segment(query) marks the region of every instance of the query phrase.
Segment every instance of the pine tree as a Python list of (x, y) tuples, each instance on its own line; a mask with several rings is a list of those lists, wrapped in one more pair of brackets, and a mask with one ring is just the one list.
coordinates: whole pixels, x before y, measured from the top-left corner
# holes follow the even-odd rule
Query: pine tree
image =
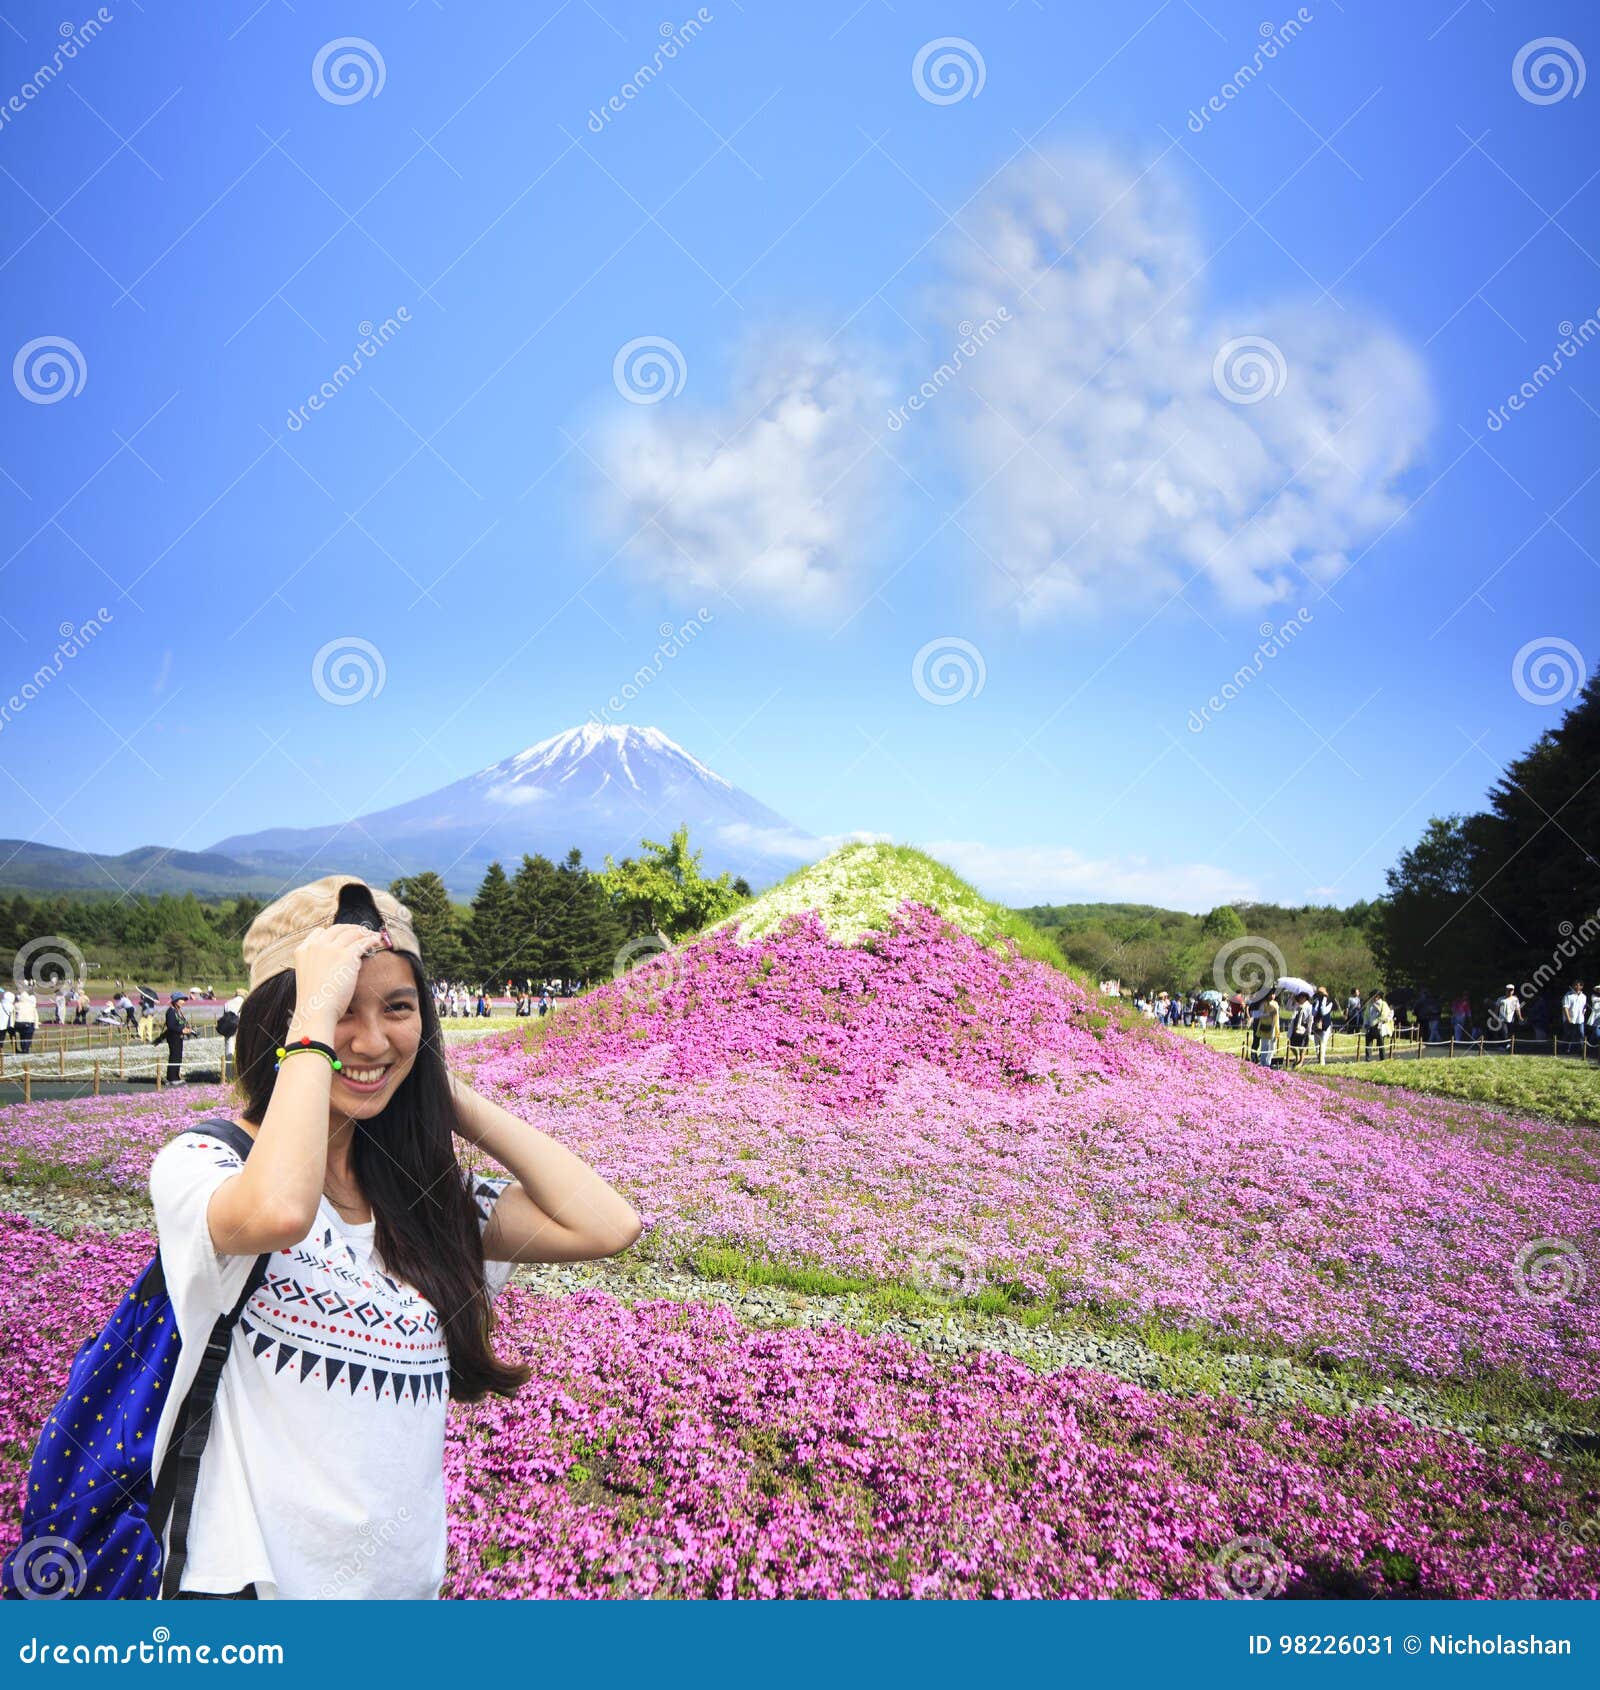
[(536, 987), (553, 972), (552, 927), (557, 890), (555, 865), (546, 856), (525, 854), (512, 882), (512, 923), (520, 969), (524, 977), (532, 979)]
[(512, 887), (501, 864), (496, 860), (489, 865), (473, 904), (465, 940), (472, 977), (475, 981), (493, 983), (515, 974), (517, 950)]
[(456, 917), (443, 881), (436, 872), (430, 870), (418, 875), (401, 877), (392, 882), (387, 890), (409, 908), (427, 974), (432, 979), (463, 979), (469, 971), (467, 952), (459, 933)]

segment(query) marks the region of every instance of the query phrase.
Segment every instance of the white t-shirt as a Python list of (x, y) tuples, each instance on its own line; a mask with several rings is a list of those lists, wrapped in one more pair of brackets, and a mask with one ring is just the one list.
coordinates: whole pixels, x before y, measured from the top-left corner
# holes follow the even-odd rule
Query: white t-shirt
[(1568, 1025), (1581, 1025), (1584, 1021), (1587, 1002), (1586, 994), (1570, 989), (1564, 997), (1562, 1003), (1564, 1017)]
[[(446, 1544), (443, 1450), (449, 1379), (448, 1352), (436, 1310), (415, 1288), (387, 1276), (373, 1253), (374, 1224), (345, 1222), (324, 1196), (313, 1229), (298, 1246), (277, 1251), (235, 1327), (200, 1468), (181, 1589), (227, 1593), (254, 1582), (259, 1598), (436, 1598), (445, 1572)], [(183, 1344), (172, 1393), (157, 1429), (153, 1458), (158, 1464), (216, 1316), (233, 1308), (256, 1257), (218, 1254), (211, 1242), (205, 1213), (213, 1190), (243, 1166), (236, 1152), (209, 1135), (189, 1133), (166, 1144), (153, 1161), (150, 1182), (165, 1276)], [(471, 1179), (482, 1228), (509, 1179)], [(510, 1277), (512, 1264), (489, 1262), (485, 1280), (496, 1297)]]

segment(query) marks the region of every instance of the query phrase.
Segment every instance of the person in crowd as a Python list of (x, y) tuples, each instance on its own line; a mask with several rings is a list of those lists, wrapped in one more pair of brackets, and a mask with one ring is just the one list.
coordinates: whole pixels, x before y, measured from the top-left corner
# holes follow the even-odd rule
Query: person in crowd
[(1350, 1032), (1359, 1032), (1363, 1022), (1363, 1007), (1361, 994), (1359, 988), (1352, 987), (1345, 1004), (1345, 1031)]
[(1394, 1019), (1393, 1012), (1380, 987), (1372, 993), (1364, 1013), (1365, 1041), (1364, 1059), (1373, 1059), (1371, 1053), (1376, 1048), (1376, 1060), (1386, 1060), (1388, 1056), (1388, 1047), (1394, 1031)]
[(538, 1002), (538, 1014), (541, 1019), (549, 1014), (551, 1006), (551, 1001), (547, 992), (541, 992)]
[(38, 1016), (37, 998), (29, 983), (25, 982), (17, 993), (13, 1012), (17, 1035), (17, 1048), (21, 1054), (29, 1054), (37, 1030)]
[(1336, 1013), (1336, 1006), (1330, 993), (1323, 987), (1317, 985), (1311, 999), (1312, 1021), (1312, 1039), (1317, 1051), (1318, 1065), (1325, 1065)]
[(1527, 1005), (1527, 1017), (1533, 1036), (1541, 1043), (1548, 1041), (1550, 1037), (1550, 1023), (1552, 1006), (1546, 994), (1542, 992), (1535, 995)]
[(1458, 993), (1451, 1003), (1451, 1015), (1452, 1039), (1456, 1041), (1468, 1041), (1471, 1037), (1471, 1021), (1472, 1017), (1471, 1000), (1465, 991)]
[[(219, 1026), (232, 1026), (233, 1031), (223, 1034), (224, 1059), (229, 1068), (232, 1067), (236, 1043), (238, 1019), (243, 1006), (245, 994), (242, 990), (235, 993), (226, 1000), (219, 1015)], [(231, 1022), (224, 1022), (223, 1017), (232, 1016)]]
[(1563, 996), (1560, 1007), (1562, 1042), (1582, 1057), (1586, 1040), (1586, 1028), (1588, 1009), (1588, 999), (1582, 981), (1574, 981)]
[(1254, 1058), (1259, 1064), (1270, 1068), (1273, 1062), (1281, 1021), (1281, 1015), (1275, 996), (1270, 991), (1260, 1002), (1255, 1021)]
[(183, 1044), (190, 1025), (180, 1005), (187, 1001), (188, 993), (176, 991), (171, 994), (169, 1005), (165, 1012), (165, 1040), (168, 1051), (165, 1079), (167, 1085), (185, 1084), (182, 1074)]
[(1490, 1031), (1498, 1037), (1502, 1037), (1509, 1041), (1523, 1020), (1521, 1001), (1513, 984), (1507, 983), (1502, 992), (1492, 1003), (1490, 1013)]
[(1439, 1010), (1438, 1005), (1431, 991), (1424, 989), (1418, 992), (1416, 1000), (1416, 1012), (1420, 1040), (1432, 1043), (1439, 1041)]
[(1312, 993), (1302, 991), (1296, 995), (1294, 1008), (1290, 1020), (1288, 1040), (1288, 1065), (1297, 1068), (1302, 1065), (1311, 1042), (1313, 1020)]
[(14, 1049), (17, 1036), (14, 1017), (15, 1005), (15, 993), (7, 986), (0, 994), (0, 1048), (8, 1046)]
[(1588, 1046), (1600, 1045), (1600, 988), (1589, 995)]

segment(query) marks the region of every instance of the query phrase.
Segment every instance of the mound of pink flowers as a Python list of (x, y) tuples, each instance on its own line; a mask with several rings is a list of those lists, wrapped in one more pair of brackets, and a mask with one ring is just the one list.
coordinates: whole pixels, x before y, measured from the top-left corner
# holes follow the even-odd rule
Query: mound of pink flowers
[(1232, 1340), (1439, 1378), (1507, 1369), (1587, 1398), (1600, 1386), (1600, 1147), (1591, 1133), (1403, 1095), (1361, 1103), (1150, 1029), (1107, 1019), (1077, 984), (1044, 965), (999, 956), (913, 904), (891, 930), (856, 948), (833, 943), (813, 915), (747, 947), (717, 933), (565, 1009), (542, 1039), (500, 1034), (457, 1056), (477, 1087), (568, 1143), (623, 1188), (652, 1224), (646, 1248), (672, 1258), (709, 1243), (853, 1275), (969, 1292), (994, 1283), (1122, 1319), (1209, 1328)]
[[(836, 1331), (751, 1332), (723, 1308), (653, 1302), (631, 1310), (600, 1292), (544, 1299), (513, 1288), (501, 1299), (497, 1348), (535, 1370), (519, 1396), (453, 1409), (445, 1454), (451, 1549), (447, 1596), (1229, 1596), (1242, 1594), (1595, 1598), (1600, 1592), (1600, 1555), (1591, 1540), (1600, 1494), (1567, 1482), (1552, 1465), (1508, 1447), (1489, 1455), (1375, 1409), (1346, 1417), (1253, 1414), (1230, 1400), (1176, 1401), (1089, 1373), (1037, 1377), (1004, 1357), (940, 1362), (896, 1340)], [(0, 1223), (0, 1341), (11, 1360), (0, 1374), (0, 1473), (14, 1537), (28, 1454), (80, 1342), (98, 1327), (154, 1247), (149, 1234), (85, 1235), (70, 1243), (12, 1217)]]

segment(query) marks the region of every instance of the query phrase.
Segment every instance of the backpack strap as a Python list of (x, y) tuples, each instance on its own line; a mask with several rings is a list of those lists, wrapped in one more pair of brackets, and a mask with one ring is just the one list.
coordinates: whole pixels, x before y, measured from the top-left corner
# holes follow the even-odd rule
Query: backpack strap
[[(206, 1343), (200, 1366), (178, 1413), (154, 1487), (148, 1517), (149, 1528), (159, 1544), (170, 1513), (171, 1529), (163, 1565), (161, 1597), (175, 1598), (187, 1559), (189, 1530), (202, 1456), (209, 1435), (213, 1405), (231, 1345), (233, 1330), (245, 1307), (263, 1281), (270, 1262), (270, 1252), (258, 1256), (231, 1311), (218, 1316)], [(221, 1139), (243, 1159), (247, 1158), (254, 1139), (232, 1120), (214, 1118), (182, 1130)]]

